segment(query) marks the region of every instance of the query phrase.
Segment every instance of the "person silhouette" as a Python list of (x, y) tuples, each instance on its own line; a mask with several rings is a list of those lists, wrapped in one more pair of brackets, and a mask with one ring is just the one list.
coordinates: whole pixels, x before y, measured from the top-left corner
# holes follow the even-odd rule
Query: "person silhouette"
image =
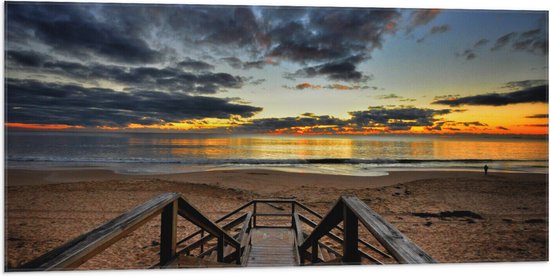
[(489, 168), (487, 164), (484, 166), (484, 171), (486, 176), (488, 172), (488, 168)]

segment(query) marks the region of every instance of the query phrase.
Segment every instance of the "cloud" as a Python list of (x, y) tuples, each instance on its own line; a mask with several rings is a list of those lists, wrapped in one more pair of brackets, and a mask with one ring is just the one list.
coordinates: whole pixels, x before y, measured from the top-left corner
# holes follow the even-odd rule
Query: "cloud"
[(548, 124), (526, 124), (522, 126), (533, 127), (548, 127)]
[(460, 53), (456, 53), (455, 56), (458, 57), (463, 57), (467, 60), (471, 60), (476, 58), (477, 56), (472, 49), (467, 49)]
[(538, 28), (521, 33), (514, 42), (512, 46), (514, 50), (522, 51), (526, 51), (530, 53), (541, 55), (548, 55), (548, 33), (542, 28)]
[(443, 99), (432, 102), (432, 104), (439, 104), (452, 106), (471, 105), (500, 106), (522, 103), (548, 103), (548, 85), (543, 85), (541, 86), (531, 87), (513, 92), (505, 93), (492, 93), (480, 95), (470, 96), (453, 99)]
[(283, 85), (283, 88), (294, 90), (315, 89), (324, 89), (333, 90), (348, 91), (352, 90), (371, 89), (375, 90), (379, 88), (374, 86), (358, 85), (347, 85), (336, 83), (326, 85), (322, 86), (309, 83), (301, 83), (294, 86)]
[(500, 130), (504, 130), (507, 131), (510, 129), (502, 126), (497, 126), (496, 128)]
[(484, 46), (485, 44), (486, 46), (489, 42), (489, 40), (484, 38), (479, 40), (474, 44), (473, 48), (474, 47), (475, 48), (479, 48)]
[[(213, 73), (204, 70), (211, 67), (209, 63), (188, 59), (177, 63), (177, 67), (166, 67), (162, 68), (145, 66), (138, 67), (134, 66), (107, 65), (97, 63), (87, 64), (56, 60), (46, 55), (42, 55), (35, 52), (10, 50), (7, 55), (10, 66), (13, 70), (19, 69), (42, 74), (52, 74), (86, 82), (109, 81), (122, 85), (126, 85), (128, 89), (156, 89), (203, 94), (213, 94), (227, 88), (241, 88), (245, 82), (245, 78), (225, 73)], [(189, 68), (196, 72), (187, 72), (182, 68)]]
[(247, 70), (255, 68), (256, 69), (263, 69), (266, 64), (268, 64), (267, 62), (262, 60), (252, 61), (243, 62), (240, 58), (236, 57), (226, 57), (221, 59), (224, 61), (233, 68), (236, 69), (242, 69)]
[(202, 61), (196, 60), (189, 58), (184, 59), (186, 60), (177, 63), (177, 66), (182, 68), (189, 69), (195, 71), (210, 71), (214, 69), (214, 66), (208, 63)]
[(414, 11), (411, 16), (411, 20), (409, 24), (406, 29), (406, 32), (409, 33), (416, 27), (426, 25), (438, 16), (440, 12), (440, 10), (436, 9), (420, 9)]
[(287, 74), (286, 78), (292, 79), (297, 78), (310, 78), (320, 76), (324, 76), (331, 80), (351, 82), (365, 82), (371, 79), (373, 77), (364, 75), (362, 72), (357, 71), (357, 67), (356, 64), (360, 62), (366, 58), (362, 56), (354, 56), (345, 59), (326, 63), (320, 65), (303, 68), (291, 74)]
[(467, 60), (472, 60), (476, 58), (477, 56), (476, 52), (475, 51), (481, 48), (485, 45), (489, 43), (489, 40), (484, 38), (481, 39), (474, 43), (473, 47), (466, 49), (460, 53), (456, 53), (455, 56), (458, 57), (462, 57), (466, 59)]
[(389, 108), (382, 106), (378, 107), (371, 107), (367, 110), (349, 112), (351, 119), (342, 119), (326, 115), (316, 115), (312, 113), (304, 113), (296, 117), (272, 118), (253, 119), (246, 124), (236, 127), (234, 131), (251, 132), (267, 132), (290, 133), (298, 131), (312, 133), (325, 133), (360, 132), (380, 131), (409, 130), (413, 127), (424, 127), (428, 130), (438, 130), (434, 128), (440, 123), (436, 117), (454, 112), (454, 110), (448, 109), (439, 110), (429, 109), (423, 109), (412, 107), (405, 107)]
[(515, 89), (524, 89), (543, 85), (548, 84), (548, 81), (543, 79), (540, 79), (536, 80), (532, 80), (514, 81), (508, 82), (500, 88)]
[(348, 112), (352, 116), (350, 122), (359, 127), (387, 127), (391, 130), (410, 130), (413, 126), (432, 127), (436, 121), (435, 116), (445, 115), (454, 112), (450, 109), (437, 110), (431, 109), (424, 109), (412, 107), (405, 107), (390, 109), (382, 107), (370, 107), (369, 110)]
[(318, 85), (314, 85), (309, 83), (302, 83), (297, 85), (296, 84), (295, 88), (300, 90), (307, 89), (318, 89), (322, 87)]
[(318, 116), (312, 113), (305, 113), (300, 116), (295, 117), (269, 118), (255, 119), (248, 123), (237, 127), (235, 131), (252, 132), (274, 132), (276, 131), (291, 132), (293, 128), (303, 128), (307, 127), (311, 128), (315, 128), (328, 126), (337, 128), (346, 125), (346, 121), (341, 119), (326, 115)]
[(404, 97), (400, 96), (399, 96), (395, 94), (391, 93), (391, 94), (384, 95), (380, 95), (375, 98), (379, 99), (401, 99)]
[(450, 29), (449, 25), (445, 24), (444, 25), (434, 26), (431, 28), (430, 33), (431, 34), (445, 33), (446, 32)]
[(517, 34), (516, 32), (511, 32), (498, 38), (491, 49), (491, 51), (496, 51), (501, 49), (507, 45)]
[(56, 52), (82, 59), (87, 59), (93, 56), (107, 59), (109, 61), (133, 64), (140, 63), (154, 63), (162, 61), (164, 57), (163, 52), (152, 48), (144, 39), (131, 32), (120, 24), (111, 24), (97, 20), (93, 13), (88, 11), (89, 5), (51, 4), (40, 5), (14, 2), (6, 5), (6, 17), (10, 19), (6, 33), (11, 34), (22, 29), (28, 29), (29, 38), (40, 42), (46, 45)]
[(534, 114), (532, 115), (527, 116), (524, 118), (535, 118), (540, 119), (538, 118), (544, 119), (548, 119), (548, 114)]
[(249, 118), (262, 110), (262, 108), (248, 105), (233, 103), (234, 99), (227, 99), (199, 96), (191, 96), (184, 93), (173, 93), (143, 90), (142, 91), (122, 92), (104, 88), (88, 88), (73, 84), (62, 84), (30, 80), (6, 79), (7, 122), (12, 123), (41, 124), (64, 124), (74, 126), (97, 127), (101, 126), (124, 127), (132, 123), (146, 125), (178, 122), (184, 120), (210, 118), (226, 119), (235, 116)]

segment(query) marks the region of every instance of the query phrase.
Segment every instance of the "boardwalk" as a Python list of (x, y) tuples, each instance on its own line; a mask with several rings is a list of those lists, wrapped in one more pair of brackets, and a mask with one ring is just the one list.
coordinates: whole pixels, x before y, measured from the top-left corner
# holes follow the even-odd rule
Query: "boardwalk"
[(298, 263), (293, 230), (289, 228), (255, 228), (251, 230), (251, 248), (247, 263), (248, 266), (294, 266), (299, 265)]

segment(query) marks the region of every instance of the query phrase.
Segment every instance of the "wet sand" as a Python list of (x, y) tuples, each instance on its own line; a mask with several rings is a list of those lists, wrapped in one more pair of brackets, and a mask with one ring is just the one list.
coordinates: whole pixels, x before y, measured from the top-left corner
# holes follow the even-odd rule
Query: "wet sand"
[[(293, 197), (323, 214), (328, 210), (339, 196), (345, 194), (356, 195), (440, 262), (531, 261), (548, 261), (548, 176), (544, 174), (491, 173), (487, 176), (477, 172), (433, 171), (390, 172), (388, 176), (366, 177), (295, 173), (266, 170), (228, 170), (166, 175), (121, 175), (108, 170), (82, 169), (38, 171), (6, 169), (6, 266), (14, 267), (30, 260), (164, 192), (180, 192), (210, 218), (215, 219), (252, 199), (272, 197)], [(158, 262), (159, 219), (156, 218), (83, 265), (82, 269), (132, 268), (145, 268)], [(196, 228), (184, 222), (178, 222), (178, 237), (193, 232)]]

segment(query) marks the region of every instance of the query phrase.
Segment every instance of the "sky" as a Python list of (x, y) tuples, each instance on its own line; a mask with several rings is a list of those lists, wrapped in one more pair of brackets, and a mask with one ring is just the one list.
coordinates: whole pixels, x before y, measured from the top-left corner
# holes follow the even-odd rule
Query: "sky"
[(6, 127), (14, 128), (65, 130), (207, 132), (234, 133), (307, 134), (377, 134), (382, 133), (411, 134), (548, 134), (548, 11), (542, 11), (293, 7), (124, 4), (86, 3), (66, 4), (5, 2), (5, 75)]

